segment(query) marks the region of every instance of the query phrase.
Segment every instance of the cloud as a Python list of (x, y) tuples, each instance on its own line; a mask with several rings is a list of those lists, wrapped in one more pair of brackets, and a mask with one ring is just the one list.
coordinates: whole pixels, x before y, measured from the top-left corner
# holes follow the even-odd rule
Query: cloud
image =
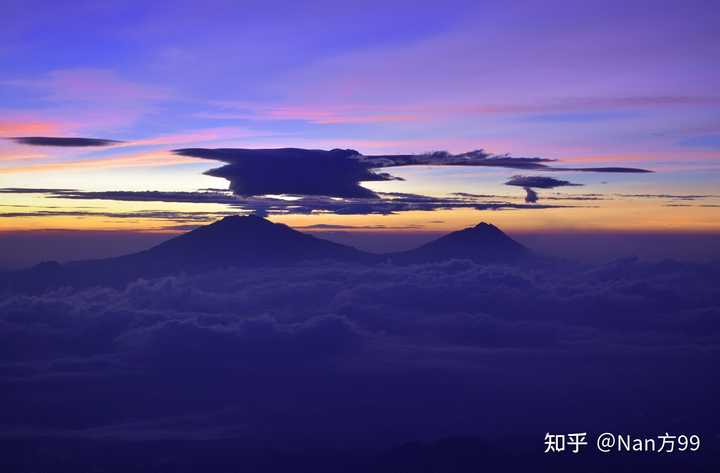
[(48, 162), (10, 166), (0, 168), (0, 173), (28, 173), (54, 171), (69, 171), (87, 169), (112, 169), (117, 168), (171, 166), (187, 163), (198, 163), (193, 159), (175, 155), (170, 155), (166, 152), (162, 151), (149, 151), (136, 153), (120, 154), (115, 156), (111, 159), (107, 158), (97, 158), (68, 161)]
[(355, 158), (360, 155), (357, 151), (336, 149), (330, 151), (297, 149), (293, 148), (251, 150), (247, 149), (209, 149), (196, 148), (174, 150), (177, 155), (224, 161), (227, 165), (205, 172), (209, 175), (224, 178), (230, 181), (230, 189), (238, 195), (246, 196), (280, 194), (320, 195), (351, 198), (362, 197), (375, 197), (375, 193), (359, 185), (360, 181), (376, 181), (393, 180), (388, 176), (371, 172), (370, 167)]
[(529, 203), (536, 203), (538, 200), (538, 193), (531, 188), (527, 187), (523, 187), (526, 192), (526, 196), (525, 201)]
[(119, 350), (128, 351), (146, 362), (166, 364), (171, 366), (190, 349), (196, 354), (192, 362), (204, 364), (225, 358), (233, 359), (240, 363), (252, 363), (257, 367), (272, 365), (279, 362), (291, 362), (295, 359), (309, 360), (317, 356), (330, 356), (351, 349), (354, 339), (360, 337), (360, 333), (353, 323), (344, 317), (333, 315), (311, 317), (298, 323), (282, 323), (269, 316), (264, 316), (242, 319), (225, 324), (209, 324), (201, 319), (169, 320), (153, 325), (127, 331), (114, 340)]
[(582, 186), (582, 184), (573, 183), (569, 181), (555, 179), (555, 178), (540, 176), (524, 176), (518, 175), (513, 177), (505, 183), (506, 185), (537, 188), (549, 189), (566, 186)]
[(33, 217), (41, 216), (46, 217), (63, 217), (67, 216), (76, 217), (106, 217), (124, 219), (154, 219), (169, 220), (177, 222), (196, 222), (199, 224), (206, 223), (219, 216), (233, 215), (235, 213), (231, 211), (225, 212), (186, 212), (151, 210), (142, 210), (130, 212), (91, 211), (79, 210), (42, 210), (37, 210), (18, 212), (8, 212), (0, 213), (0, 218), (10, 218)]
[(517, 102), (510, 97), (503, 103), (439, 103), (410, 106), (403, 104), (379, 104), (371, 105), (356, 103), (352, 105), (338, 105), (327, 103), (313, 103), (269, 106), (262, 104), (243, 102), (215, 102), (216, 111), (195, 113), (195, 117), (216, 120), (297, 120), (320, 125), (347, 124), (375, 124), (424, 121), (439, 117), (445, 118), (454, 116), (469, 117), (476, 115), (523, 115), (530, 121), (569, 122), (587, 122), (628, 117), (628, 110), (685, 106), (711, 106), (720, 102), (720, 98), (713, 96), (648, 96), (639, 95), (626, 97), (563, 97), (549, 100), (545, 97), (532, 103)]
[(518, 175), (513, 177), (505, 183), (507, 185), (523, 187), (526, 192), (526, 196), (525, 201), (529, 203), (534, 203), (538, 201), (538, 193), (532, 188), (537, 188), (550, 189), (558, 187), (571, 186), (582, 186), (582, 184), (571, 183), (570, 181), (560, 180), (554, 178), (542, 176), (524, 176)]
[[(190, 192), (138, 191), (83, 191), (58, 189), (0, 188), (0, 193), (34, 193), (45, 194), (49, 198), (56, 198), (82, 200), (103, 200), (126, 201), (212, 203), (229, 205), (234, 210), (226, 213), (246, 212), (264, 215), (307, 214), (318, 212), (341, 215), (360, 215), (373, 214), (386, 215), (407, 211), (432, 211), (446, 209), (466, 208), (481, 210), (539, 209), (572, 207), (567, 205), (529, 205), (510, 201), (504, 196), (476, 196), (469, 194), (457, 194), (444, 197), (426, 196), (404, 193), (379, 193), (375, 198), (345, 198), (341, 199), (324, 196), (293, 196), (289, 198), (267, 197), (241, 197), (224, 192), (212, 191)], [(42, 210), (21, 213), (25, 216), (36, 215), (57, 215), (50, 211)], [(212, 215), (206, 212), (199, 213), (188, 212), (187, 215)], [(75, 214), (76, 211), (67, 210), (68, 214)], [(11, 216), (20, 216), (19, 212)]]
[(497, 167), (523, 169), (542, 169), (548, 167), (545, 163), (556, 161), (552, 159), (536, 157), (512, 157), (508, 155), (493, 155), (480, 149), (464, 153), (454, 154), (442, 151), (413, 155), (400, 155), (370, 156), (359, 158), (375, 167), (386, 167), (420, 165), (445, 166), (466, 166)]
[(388, 155), (366, 156), (352, 149), (312, 150), (293, 148), (265, 149), (220, 148), (216, 149), (199, 148), (175, 149), (174, 154), (224, 162), (229, 164), (205, 172), (209, 175), (230, 180), (230, 188), (236, 195), (253, 196), (272, 194), (290, 194), (352, 198), (374, 198), (377, 194), (361, 186), (362, 181), (388, 181), (398, 179), (388, 174), (374, 171), (379, 168), (425, 165), (436, 166), (463, 166), (496, 167), (532, 170), (592, 172), (651, 172), (643, 169), (631, 168), (553, 168), (546, 164), (555, 160), (538, 157), (512, 157), (508, 155), (493, 155), (482, 150), (477, 150), (454, 155), (447, 152), (437, 152), (414, 155)]
[(558, 162), (554, 159), (535, 157), (513, 157), (507, 154), (499, 155), (494, 155), (480, 149), (464, 153), (454, 154), (443, 151), (414, 155), (367, 156), (362, 159), (379, 167), (406, 166), (411, 165), (457, 166), (498, 167), (504, 168), (549, 171), (620, 173), (650, 173), (654, 171), (639, 168), (617, 167), (592, 167), (572, 168), (551, 166), (547, 163)]
[(56, 132), (63, 127), (58, 123), (37, 118), (35, 119), (31, 118), (21, 119), (15, 117), (11, 119), (0, 118), (0, 136), (6, 136), (19, 134)]
[(616, 194), (622, 197), (637, 198), (664, 199), (689, 200), (695, 200), (718, 197), (718, 195), (688, 194)]
[(619, 167), (594, 167), (592, 168), (551, 168), (547, 170), (560, 171), (590, 172), (607, 173), (651, 173), (655, 171), (644, 169), (639, 168)]
[(361, 107), (323, 107), (301, 106), (279, 106), (270, 108), (254, 107), (245, 111), (238, 111), (202, 113), (198, 116), (203, 118), (225, 120), (251, 119), (270, 120), (299, 120), (321, 125), (342, 124), (358, 124), (399, 122), (419, 120), (420, 116), (415, 112), (401, 111), (375, 111)]
[(684, 140), (679, 143), (678, 145), (692, 148), (696, 148), (712, 150), (720, 150), (720, 137), (719, 133), (714, 135), (704, 135), (691, 137)]
[[(264, 269), (238, 268), (138, 280), (122, 288), (65, 289), (33, 295), (3, 293), (0, 299), (0, 385), (3, 391), (0, 437), (6, 446), (3, 462), (21, 465), (56, 464), (58, 457), (74, 471), (87, 471), (86, 465), (204, 465), (216, 458), (219, 471), (236, 463), (241, 471), (297, 471), (297, 462), (273, 470), (258, 452), (277, 458), (289, 444), (307, 462), (308, 452), (347, 452), (349, 469), (331, 467), (321, 471), (353, 471), (364, 452), (411, 440), (466, 435), (492, 439), (511, 422), (515, 436), (541, 439), (546, 427), (601, 431), (609, 425), (638, 425), (649, 431), (664, 432), (669, 405), (680, 423), (702, 432), (712, 432), (720, 419), (715, 406), (720, 387), (710, 376), (720, 356), (720, 302), (716, 288), (718, 265), (650, 264), (629, 260), (594, 267), (554, 264), (537, 267), (485, 266), (461, 259), (436, 263), (409, 266), (309, 263)], [(449, 465), (457, 465), (457, 450), (451, 449)], [(26, 455), (29, 448), (40, 448), (37, 455)]]
[[(184, 350), (184, 357), (221, 355), (216, 352), (269, 350), (280, 342), (310, 350), (314, 347), (298, 340), (308, 334), (322, 339), (391, 336), (409, 337), (417, 345), (505, 346), (508, 342), (489, 336), (485, 338), (462, 338), (469, 327), (476, 326), (478, 335), (498, 326), (522, 332), (536, 324), (539, 331), (552, 326), (559, 337), (551, 344), (576, 341), (585, 329), (585, 337), (630, 337), (657, 331), (680, 340), (692, 333), (693, 344), (712, 334), (692, 327), (701, 317), (710, 327), (714, 311), (707, 311), (720, 303), (712, 290), (714, 281), (706, 276), (718, 270), (717, 265), (698, 265), (667, 262), (653, 264), (630, 259), (593, 267), (557, 266), (550, 272), (546, 268), (488, 266), (461, 259), (414, 266), (332, 264), (306, 263), (292, 267), (259, 269), (231, 269), (137, 281), (122, 289), (100, 288), (56, 291), (34, 296), (9, 294), (0, 302), (2, 327), (32, 337), (49, 337), (56, 348), (44, 353), (47, 347), (16, 342), (14, 347), (25, 346), (31, 358), (74, 354), (97, 355), (113, 351), (143, 353), (157, 349), (172, 349), (175, 357), (185, 347), (195, 345), (195, 350)], [(510, 343), (540, 347), (547, 342), (518, 338)], [(86, 337), (81, 345), (57, 344), (78, 337)]]
[[(536, 422), (583, 420), (590, 429), (625, 419), (640, 393), (682, 394), (688, 401), (675, 409), (697, 428), (718, 419), (708, 404), (717, 394), (717, 385), (707, 383), (707, 370), (716, 363), (720, 331), (716, 284), (717, 264), (644, 263), (631, 259), (594, 267), (566, 265), (505, 267), (477, 264), (463, 259), (409, 266), (312, 263), (266, 269), (227, 269), (136, 281), (123, 288), (66, 289), (33, 295), (6, 293), (0, 300), (0, 383), (7, 393), (0, 433), (6, 438), (23, 429), (26, 440), (41, 436), (141, 439), (205, 435), (252, 442), (269, 439), (298, 442), (339, 440), (387, 441), (408, 435), (492, 431), (492, 425), (503, 425), (521, 405), (537, 413), (530, 423), (513, 424), (522, 433)], [(643, 400), (642, 422), (654, 416), (665, 422), (666, 404), (651, 396)], [(605, 403), (589, 412), (585, 404), (567, 401), (586, 392), (598, 392)], [(190, 413), (198, 418), (193, 423), (182, 419)], [(146, 395), (127, 396), (128, 390)], [(482, 417), (484, 423), (466, 421)]]
[(8, 78), (0, 81), (3, 86), (16, 87), (20, 94), (38, 105), (35, 109), (23, 112), (30, 115), (42, 117), (41, 121), (57, 122), (60, 126), (53, 130), (28, 130), (24, 133), (16, 132), (9, 136), (24, 134), (36, 134), (78, 132), (101, 129), (128, 129), (146, 115), (160, 110), (160, 102), (174, 99), (173, 92), (168, 89), (150, 84), (137, 82), (110, 69), (94, 68), (70, 68), (53, 70), (40, 75), (36, 74), (24, 77)]
[(58, 195), (66, 192), (70, 193), (81, 192), (76, 189), (49, 188), (16, 188), (12, 187), (10, 188), (0, 188), (0, 194), (51, 194)]
[(76, 147), (90, 147), (109, 146), (123, 143), (122, 141), (92, 138), (68, 137), (55, 137), (33, 136), (25, 136), (23, 137), (14, 137), (10, 139), (17, 143), (29, 145), (42, 146)]
[(170, 92), (161, 88), (138, 83), (121, 77), (112, 70), (96, 68), (76, 68), (74, 69), (63, 69), (51, 71), (41, 78), (7, 80), (3, 81), (4, 84), (28, 89), (35, 89), (43, 93), (48, 100), (59, 102), (74, 102), (127, 103), (160, 100), (166, 100), (172, 97)]
[(268, 217), (269, 213), (267, 209), (262, 207), (258, 207), (258, 208), (253, 209), (251, 215), (254, 215), (263, 218)]
[(351, 225), (329, 224), (314, 224), (293, 228), (305, 230), (382, 230), (389, 229), (393, 230), (422, 228), (421, 226), (417, 225), (396, 226), (376, 225)]

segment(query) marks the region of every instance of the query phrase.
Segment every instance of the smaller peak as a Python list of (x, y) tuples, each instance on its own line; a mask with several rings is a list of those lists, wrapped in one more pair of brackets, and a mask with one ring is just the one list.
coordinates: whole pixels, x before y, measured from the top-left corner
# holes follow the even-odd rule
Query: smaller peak
[(480, 230), (491, 230), (498, 231), (499, 229), (495, 226), (491, 224), (485, 222), (481, 222), (474, 227), (474, 228)]

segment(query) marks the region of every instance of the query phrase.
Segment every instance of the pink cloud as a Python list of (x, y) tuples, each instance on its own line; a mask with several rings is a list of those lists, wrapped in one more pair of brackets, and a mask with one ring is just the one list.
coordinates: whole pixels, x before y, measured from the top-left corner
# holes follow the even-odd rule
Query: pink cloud
[[(564, 29), (542, 24), (542, 31), (516, 28), (511, 38), (501, 23), (466, 23), (459, 29), (411, 41), (361, 49), (322, 58), (277, 79), (270, 78), (268, 86), (287, 98), (271, 104), (241, 104), (243, 118), (297, 119), (320, 124), (402, 122), (451, 119), (475, 115), (513, 114), (626, 109), (686, 107), (710, 109), (720, 104), (720, 96), (712, 86), (718, 77), (718, 69), (706, 61), (699, 72), (697, 60), (679, 45), (667, 43), (666, 28), (643, 28), (634, 32), (632, 45), (619, 33), (617, 24), (597, 22), (590, 16), (585, 19), (590, 26), (569, 34)], [(686, 25), (672, 24), (676, 33), (693, 35)], [(706, 52), (709, 56), (714, 46), (707, 44)]]
[(29, 147), (15, 145), (11, 143), (6, 144), (4, 142), (0, 147), (0, 162), (15, 162), (37, 160), (47, 158), (47, 154), (36, 149), (29, 149)]
[(384, 109), (380, 107), (346, 106), (332, 106), (319, 104), (287, 105), (280, 104), (274, 105), (259, 104), (247, 102), (216, 102), (213, 103), (224, 110), (216, 112), (200, 112), (193, 115), (198, 118), (225, 120), (295, 120), (304, 121), (315, 124), (357, 124), (414, 121), (421, 119), (423, 115), (416, 113), (420, 110), (398, 109)]
[(239, 127), (215, 127), (209, 128), (182, 132), (152, 137), (125, 142), (125, 146), (151, 145), (176, 145), (192, 143), (197, 143), (258, 137), (267, 136), (273, 136), (273, 132), (261, 131), (257, 131)]
[(36, 89), (43, 92), (48, 100), (64, 102), (80, 102), (91, 101), (114, 102), (137, 100), (145, 101), (165, 100), (171, 98), (170, 92), (164, 89), (137, 83), (122, 78), (111, 70), (86, 68), (84, 69), (67, 69), (51, 71), (45, 77), (37, 79), (25, 79), (4, 81), (5, 84)]
[(409, 113), (389, 112), (380, 111), (376, 112), (358, 107), (332, 108), (324, 108), (298, 106), (294, 107), (282, 107), (260, 110), (258, 114), (259, 118), (290, 120), (302, 120), (318, 124), (339, 124), (343, 123), (352, 124), (414, 121), (420, 118), (418, 115)]
[(21, 119), (0, 119), (0, 136), (5, 137), (9, 137), (27, 135), (35, 135), (53, 133), (55, 133), (65, 128), (58, 123), (39, 119), (29, 119), (25, 120)]
[(107, 69), (87, 69), (68, 69), (51, 71), (41, 78), (4, 80), (0, 84), (18, 88), (25, 92), (35, 94), (46, 102), (43, 106), (32, 111), (33, 116), (43, 117), (40, 121), (48, 121), (63, 122), (65, 131), (88, 133), (105, 133), (124, 128), (136, 122), (141, 116), (158, 109), (158, 102), (172, 99), (173, 95), (169, 90), (128, 80)]
[(137, 153), (99, 158), (69, 161), (63, 161), (15, 165), (0, 167), (0, 174), (26, 173), (31, 172), (64, 171), (139, 167), (154, 167), (201, 162), (196, 159), (172, 154), (166, 151)]
[(271, 105), (247, 103), (224, 103), (218, 104), (225, 110), (217, 112), (201, 112), (194, 115), (199, 118), (226, 120), (297, 120), (315, 124), (356, 124), (402, 122), (415, 122), (478, 115), (488, 115), (537, 114), (581, 111), (585, 112), (630, 109), (686, 107), (711, 107), (720, 104), (720, 96), (698, 96), (668, 95), (654, 96), (644, 96), (570, 97), (523, 102), (518, 101), (505, 103), (488, 101), (487, 103), (469, 101), (462, 103), (438, 100), (430, 103), (418, 102), (412, 105), (391, 104), (366, 105), (362, 104), (341, 106), (316, 102)]

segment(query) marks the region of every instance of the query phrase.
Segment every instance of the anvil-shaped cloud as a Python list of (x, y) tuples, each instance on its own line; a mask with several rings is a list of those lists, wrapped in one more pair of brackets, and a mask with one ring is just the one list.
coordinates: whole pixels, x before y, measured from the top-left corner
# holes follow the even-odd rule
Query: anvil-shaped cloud
[(454, 155), (447, 152), (438, 152), (422, 154), (366, 156), (352, 149), (314, 150), (291, 148), (269, 149), (250, 149), (228, 148), (210, 149), (202, 148), (174, 149), (177, 155), (222, 161), (227, 165), (207, 171), (208, 175), (225, 178), (230, 181), (230, 188), (235, 194), (247, 196), (279, 194), (319, 195), (348, 198), (375, 198), (377, 194), (359, 184), (364, 181), (383, 181), (400, 179), (387, 174), (374, 171), (379, 168), (420, 165), (445, 166), (481, 166), (543, 171), (556, 171), (634, 173), (651, 171), (635, 168), (556, 168), (546, 164), (555, 160), (536, 157), (512, 157), (508, 155), (493, 155), (482, 150), (477, 150)]
[(209, 171), (205, 174), (230, 180), (230, 188), (235, 194), (245, 196), (276, 194), (322, 195), (351, 198), (376, 197), (373, 192), (358, 185), (362, 181), (380, 181), (394, 179), (388, 175), (371, 172), (372, 166), (362, 161), (359, 153), (354, 150), (333, 149), (329, 151), (288, 148), (278, 149), (210, 149), (195, 148), (175, 150), (179, 155), (218, 160), (229, 164)]

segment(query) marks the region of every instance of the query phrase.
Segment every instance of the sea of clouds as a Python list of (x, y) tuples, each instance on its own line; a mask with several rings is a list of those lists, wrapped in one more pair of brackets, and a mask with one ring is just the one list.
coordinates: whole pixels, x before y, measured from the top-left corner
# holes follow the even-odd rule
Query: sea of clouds
[(380, 446), (459, 435), (503, 436), (552, 431), (687, 429), (712, 431), (720, 419), (714, 406), (720, 391), (715, 375), (720, 345), (720, 264), (646, 263), (629, 259), (601, 266), (580, 266), (551, 263), (538, 267), (486, 266), (462, 259), (439, 263), (407, 266), (379, 265), (372, 266), (322, 262), (261, 269), (229, 269), (135, 281), (122, 288), (57, 289), (39, 294), (4, 294), (0, 300), (0, 389), (4, 397), (0, 420), (0, 435), (6, 439), (236, 440), (244, 445), (288, 448)]

